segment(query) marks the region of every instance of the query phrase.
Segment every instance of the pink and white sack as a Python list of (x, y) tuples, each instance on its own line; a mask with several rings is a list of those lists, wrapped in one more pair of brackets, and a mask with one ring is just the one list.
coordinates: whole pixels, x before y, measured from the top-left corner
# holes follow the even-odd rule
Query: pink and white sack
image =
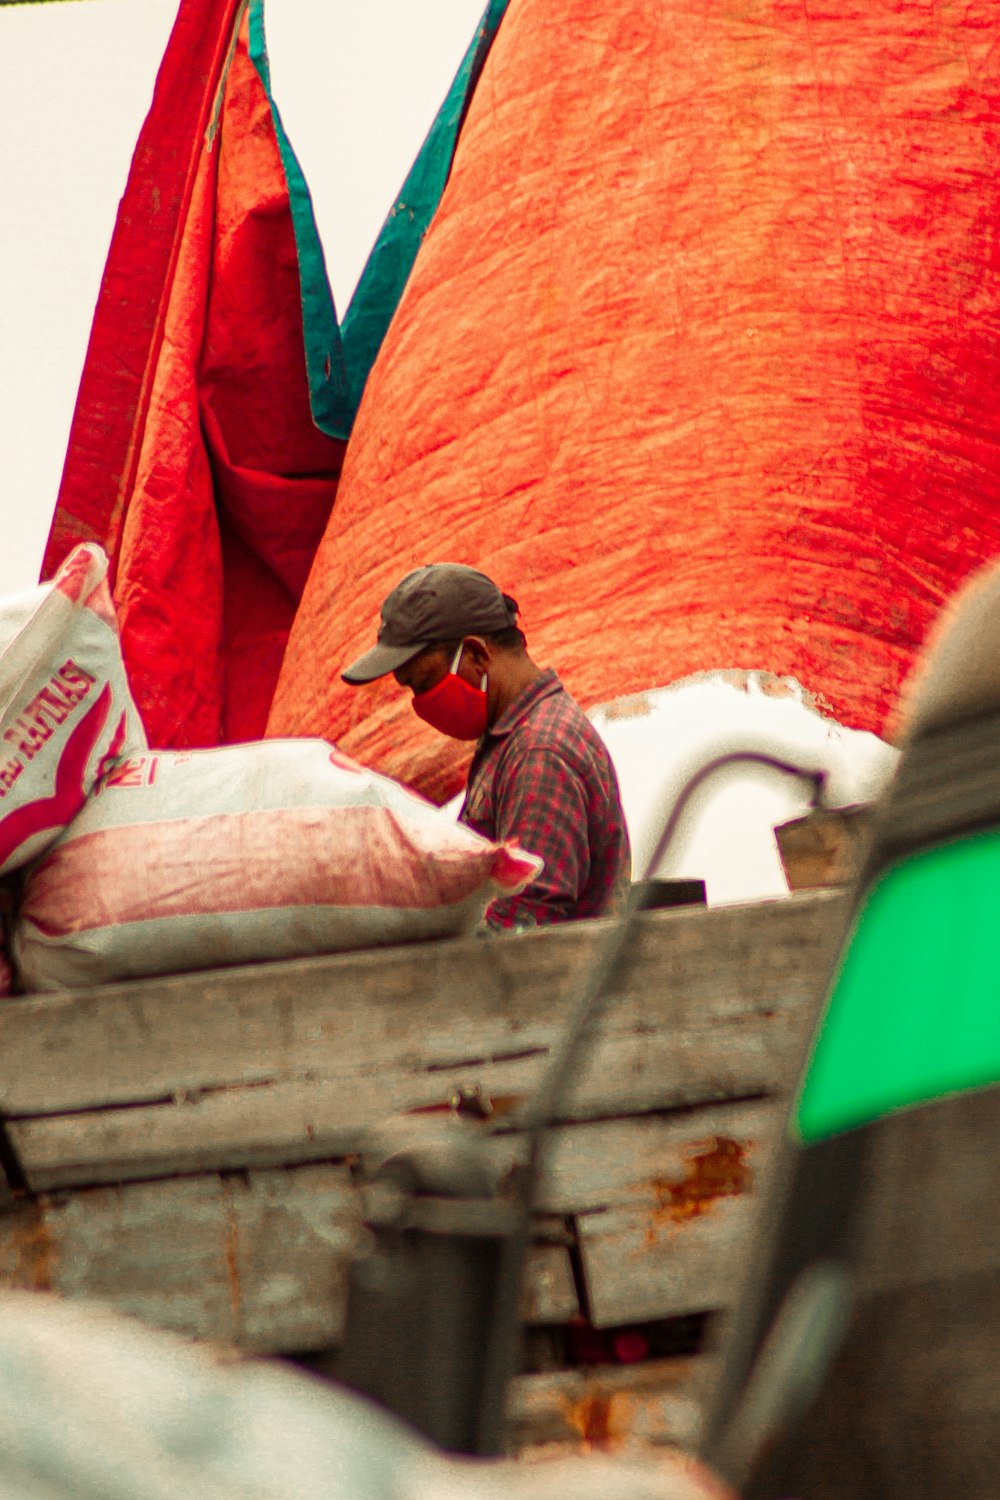
[(0, 601), (0, 875), (35, 859), (79, 812), (102, 773), (120, 756), (144, 751), (146, 738), (127, 683), (114, 610), (106, 578), (109, 562), (100, 547), (88, 543), (73, 550), (52, 582)]
[(49, 990), (101, 983), (128, 977), (366, 947), (453, 934), (473, 926), (491, 898), (520, 890), (540, 869), (543, 861), (512, 846), (493, 844), (396, 782), (358, 766), (321, 740), (278, 740), (187, 752), (153, 752), (121, 760), (108, 772), (85, 809), (28, 877), (15, 934), (14, 957), (27, 990)]

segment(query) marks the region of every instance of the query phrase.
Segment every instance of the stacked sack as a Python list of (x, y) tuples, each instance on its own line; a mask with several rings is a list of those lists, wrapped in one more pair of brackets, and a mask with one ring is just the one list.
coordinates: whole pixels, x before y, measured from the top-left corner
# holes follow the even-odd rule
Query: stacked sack
[(7, 874), (25, 865), (56, 838), (81, 809), (103, 772), (119, 757), (145, 751), (145, 735), (125, 678), (116, 621), (107, 581), (107, 558), (98, 546), (87, 544), (74, 549), (52, 582), (0, 603), (0, 874)]
[(101, 549), (89, 544), (75, 548), (51, 582), (0, 602), (0, 878), (4, 939), (0, 953), (0, 995), (9, 993), (14, 981), (6, 941), (16, 905), (17, 874), (48, 847), (80, 811), (103, 773), (121, 756), (140, 753), (147, 747), (144, 732), (127, 684), (107, 577), (108, 561)]
[[(75, 549), (53, 581), (0, 605), (0, 876), (23, 872), (4, 889), (9, 916), (18, 905), (12, 943), (14, 963), (27, 990), (52, 990), (137, 976), (445, 936), (475, 925), (492, 896), (518, 891), (542, 866), (535, 856), (485, 840), (405, 788), (352, 762), (321, 740), (274, 741), (183, 752), (151, 751), (128, 687), (103, 552), (90, 543)], [(10, 992), (12, 977), (5, 955), (0, 960), (0, 994)]]
[(405, 788), (346, 759), (322, 740), (289, 740), (182, 752), (152, 752), (121, 759), (108, 771), (88, 805), (30, 874), (15, 935), (15, 959), (28, 988), (45, 990), (104, 982), (125, 977), (312, 954), (449, 935), (476, 924), (491, 896), (518, 890), (542, 868), (537, 856), (487, 841)]

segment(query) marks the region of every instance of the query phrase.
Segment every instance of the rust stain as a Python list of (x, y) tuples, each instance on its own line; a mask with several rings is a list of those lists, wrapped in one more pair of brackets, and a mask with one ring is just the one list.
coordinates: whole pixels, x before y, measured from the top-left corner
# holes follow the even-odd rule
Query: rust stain
[(53, 1290), (58, 1251), (46, 1215), (44, 1202), (35, 1201), (20, 1205), (13, 1216), (7, 1221), (8, 1229), (0, 1249), (0, 1281), (5, 1286), (21, 1289), (48, 1291)]
[(647, 1244), (655, 1239), (657, 1229), (686, 1222), (704, 1216), (723, 1198), (738, 1196), (749, 1190), (753, 1181), (753, 1172), (747, 1161), (749, 1143), (722, 1136), (714, 1136), (706, 1141), (695, 1143), (689, 1148), (684, 1176), (677, 1179), (653, 1178), (650, 1183), (656, 1202), (647, 1234)]
[(524, 1095), (518, 1094), (491, 1096), (492, 1114), (497, 1118), (508, 1114), (520, 1107), (524, 1099)]
[(616, 1403), (615, 1395), (596, 1390), (582, 1396), (576, 1400), (565, 1399), (563, 1404), (567, 1423), (580, 1437), (585, 1451), (592, 1449), (605, 1450), (612, 1449), (621, 1444), (627, 1424), (622, 1418), (628, 1415), (619, 1408), (626, 1404), (620, 1400)]

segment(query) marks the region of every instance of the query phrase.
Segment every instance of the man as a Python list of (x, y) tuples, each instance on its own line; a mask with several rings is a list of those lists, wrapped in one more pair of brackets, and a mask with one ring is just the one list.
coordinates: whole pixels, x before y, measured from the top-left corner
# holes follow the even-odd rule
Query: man
[(486, 913), (489, 926), (503, 930), (597, 916), (614, 907), (625, 894), (630, 874), (630, 850), (615, 772), (604, 742), (552, 670), (541, 670), (528, 655), (515, 601), (482, 573), (462, 564), (433, 564), (410, 572), (384, 600), (377, 644), (342, 673), (344, 681), (359, 685), (392, 673), (400, 685), (413, 691), (413, 711), (436, 729), (457, 739), (478, 740), (459, 820), (494, 841), (510, 840), (545, 860), (542, 873), (520, 894), (492, 902)]

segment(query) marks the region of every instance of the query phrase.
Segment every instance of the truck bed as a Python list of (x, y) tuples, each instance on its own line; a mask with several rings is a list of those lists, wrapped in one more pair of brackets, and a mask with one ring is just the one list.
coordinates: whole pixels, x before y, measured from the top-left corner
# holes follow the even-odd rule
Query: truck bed
[[(538, 1085), (581, 975), (596, 953), (607, 924), (592, 922), (498, 938), (469, 938), (144, 980), (54, 996), (22, 996), (0, 1005), (0, 1101), (17, 1158), (0, 1223), (0, 1284), (100, 1299), (156, 1325), (254, 1352), (306, 1355), (335, 1349), (342, 1331), (347, 1261), (361, 1218), (351, 1167), (369, 1127), (393, 1112), (448, 1110), (456, 1089), (477, 1089), (496, 1123)], [(643, 914), (551, 1143), (535, 1233), (524, 1318), (541, 1329), (635, 1327), (727, 1306), (746, 1242), (755, 1180), (766, 1161), (841, 939), (846, 912), (843, 895), (824, 891), (745, 906)], [(585, 1436), (599, 1392), (600, 1432), (617, 1397), (653, 1438), (682, 1438), (691, 1403), (678, 1395), (689, 1363), (668, 1359), (610, 1371), (556, 1370), (522, 1377), (515, 1399), (518, 1441)], [(512, 1137), (493, 1135), (495, 1150), (510, 1153)]]

